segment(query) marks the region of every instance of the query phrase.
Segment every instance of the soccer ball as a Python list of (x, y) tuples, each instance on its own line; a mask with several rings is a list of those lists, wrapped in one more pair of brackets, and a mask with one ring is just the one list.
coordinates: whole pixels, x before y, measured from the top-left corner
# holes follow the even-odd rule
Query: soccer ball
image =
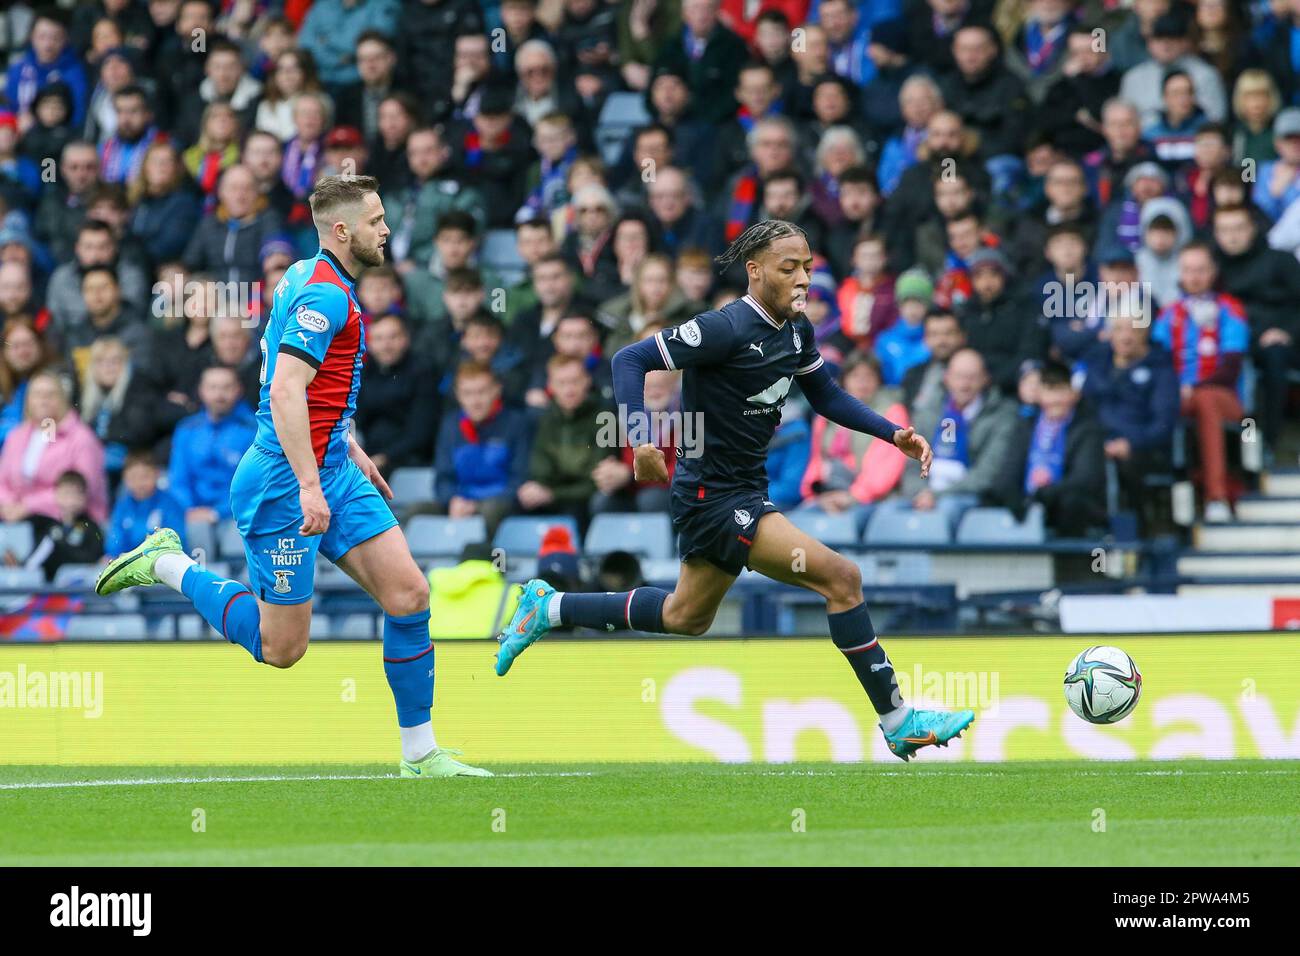
[(1141, 696), (1142, 677), (1134, 661), (1121, 649), (1111, 646), (1093, 646), (1077, 655), (1067, 669), (1064, 680), (1064, 691), (1070, 707), (1077, 716), (1092, 723), (1107, 724), (1118, 722), (1128, 716), (1135, 708)]

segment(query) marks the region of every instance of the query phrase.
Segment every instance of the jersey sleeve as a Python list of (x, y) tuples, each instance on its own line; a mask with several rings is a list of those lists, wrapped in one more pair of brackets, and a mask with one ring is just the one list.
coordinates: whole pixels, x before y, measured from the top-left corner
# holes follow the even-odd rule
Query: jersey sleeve
[(316, 282), (302, 288), (290, 303), (277, 348), (278, 352), (292, 355), (318, 369), (334, 336), (347, 322), (349, 310), (347, 294), (340, 288), (325, 282)]
[(729, 318), (720, 311), (709, 311), (701, 314), (678, 326), (656, 333), (654, 340), (668, 370), (674, 370), (697, 366), (721, 364), (729, 357), (733, 349), (734, 332)]
[(799, 335), (800, 346), (797, 358), (798, 360), (795, 375), (800, 376), (808, 374), (823, 366), (824, 360), (816, 344), (815, 337), (815, 331), (810, 321), (802, 315), (798, 320), (795, 328)]

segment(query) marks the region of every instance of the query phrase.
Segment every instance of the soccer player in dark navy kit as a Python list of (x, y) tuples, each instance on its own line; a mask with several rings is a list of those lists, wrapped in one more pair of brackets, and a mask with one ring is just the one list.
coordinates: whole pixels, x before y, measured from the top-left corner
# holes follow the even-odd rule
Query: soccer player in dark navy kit
[(973, 722), (973, 711), (942, 712), (913, 709), (904, 705), (891, 664), (875, 635), (863, 597), (859, 566), (795, 527), (767, 498), (766, 454), (789, 389), (796, 380), (814, 410), (831, 421), (893, 443), (928, 473), (932, 452), (925, 438), (890, 422), (842, 390), (824, 366), (805, 310), (813, 259), (804, 232), (792, 223), (771, 219), (747, 228), (718, 260), (722, 266), (743, 262), (749, 279), (746, 296), (619, 351), (613, 361), (616, 396), (634, 452), (634, 470), (637, 480), (667, 481), (663, 453), (653, 444), (643, 402), (646, 372), (683, 369), (682, 411), (702, 422), (701, 455), (693, 458), (681, 454), (672, 480), (670, 514), (679, 539), (682, 571), (672, 593), (646, 586), (622, 593), (563, 593), (536, 579), (528, 581), (513, 619), (500, 635), (496, 671), (503, 676), (520, 653), (556, 625), (695, 635), (708, 631), (720, 602), (745, 566), (776, 580), (809, 588), (826, 598), (831, 639), (849, 661), (876, 711), (890, 751), (907, 761), (921, 746), (945, 745)]
[(431, 723), (435, 657), (429, 634), (429, 590), (386, 500), (393, 495), (378, 469), (352, 438), (351, 429), (365, 351), (365, 333), (353, 277), (360, 266), (382, 266), (388, 230), (376, 180), (367, 176), (322, 177), (309, 200), (321, 247), (317, 255), (291, 265), (273, 291), (271, 312), (261, 344), (262, 366), (256, 437), (235, 472), (231, 486), (232, 510), (245, 547), (251, 589), (199, 566), (184, 551), (173, 529), (157, 529), (140, 546), (109, 563), (96, 582), (97, 593), (108, 594), (138, 585), (165, 584), (186, 596), (209, 624), (259, 662), (287, 669), (305, 654), (309, 639), (317, 552), (353, 577), (385, 611), (383, 651), (385, 673), (395, 700), (403, 754), (398, 771), (405, 777), (492, 776), (487, 771), (465, 765), (436, 745)]

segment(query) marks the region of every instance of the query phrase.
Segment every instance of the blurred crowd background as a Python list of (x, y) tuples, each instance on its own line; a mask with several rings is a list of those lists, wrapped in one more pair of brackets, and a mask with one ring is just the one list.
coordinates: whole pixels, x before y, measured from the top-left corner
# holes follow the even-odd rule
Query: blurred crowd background
[[(630, 451), (594, 439), (612, 403), (609, 361), (617, 348), (744, 294), (743, 268), (719, 273), (712, 260), (750, 223), (786, 218), (806, 230), (815, 259), (809, 308), (819, 347), (850, 393), (931, 439), (937, 460), (927, 481), (892, 448), (814, 417), (793, 389), (769, 455), (770, 498), (783, 508), (851, 518), (859, 536), (880, 513), (938, 514), (954, 533), (969, 508), (999, 506), (1066, 539), (1108, 534), (1123, 514), (1131, 535), (1174, 533), (1169, 490), (1180, 476), (1194, 482), (1202, 520), (1227, 522), (1244, 487), (1243, 454), (1269, 465), (1295, 453), (1286, 430), (1300, 317), (1300, 1), (846, 0), (98, 0), (45, 7), (11, 2), (0, 15), (0, 47), (8, 61), (0, 123), (0, 519), (31, 526), (30, 546), (4, 560), (54, 572), (131, 548), (157, 523), (200, 535), (229, 518), (228, 480), (253, 434), (265, 300), (289, 264), (318, 248), (305, 199), (320, 175), (344, 172), (378, 176), (390, 227), (389, 262), (357, 277), (369, 348), (356, 419), (360, 442), (385, 472), (424, 476), (403, 510), (482, 519), (488, 535), (509, 515), (567, 515), (580, 536), (596, 514), (663, 513), (667, 489), (633, 480)], [(656, 372), (647, 381), (647, 407), (675, 411), (680, 373)]]

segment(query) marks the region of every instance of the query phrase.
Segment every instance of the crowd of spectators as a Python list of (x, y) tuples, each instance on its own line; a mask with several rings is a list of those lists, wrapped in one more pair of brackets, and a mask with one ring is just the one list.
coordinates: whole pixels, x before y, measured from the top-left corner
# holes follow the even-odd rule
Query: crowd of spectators
[[(617, 349), (744, 293), (743, 270), (717, 271), (712, 258), (753, 221), (782, 217), (804, 228), (815, 256), (808, 310), (820, 349), (848, 391), (931, 439), (937, 460), (927, 480), (889, 447), (814, 417), (793, 390), (768, 459), (773, 501), (866, 519), (876, 507), (936, 511), (954, 525), (971, 505), (1041, 506), (1054, 533), (1078, 536), (1106, 529), (1108, 474), (1123, 507), (1136, 508), (1185, 435), (1206, 521), (1229, 521), (1238, 491), (1231, 450), (1245, 420), (1267, 459), (1279, 453), (1300, 329), (1300, 17), (1299, 0), (95, 0), (41, 7), (15, 1), (0, 12), (0, 52), (8, 61), (0, 119), (0, 517), (33, 523), (36, 550), (4, 559), (45, 569), (133, 547), (153, 524), (213, 525), (229, 515), (228, 479), (253, 433), (265, 299), (290, 263), (317, 251), (306, 199), (320, 175), (351, 172), (379, 177), (389, 225), (388, 262), (357, 277), (370, 346), (355, 420), (364, 446), (380, 468), (435, 467), (425, 510), (498, 522), (506, 515), (664, 510), (666, 488), (633, 480), (630, 451), (595, 440), (612, 398), (610, 359)], [(641, 96), (650, 119), (613, 144), (599, 135), (602, 110), (612, 94)], [(523, 277), (496, 276), (483, 255), (485, 239), (512, 236)], [(647, 379), (647, 408), (672, 412), (680, 399), (677, 373)]]

